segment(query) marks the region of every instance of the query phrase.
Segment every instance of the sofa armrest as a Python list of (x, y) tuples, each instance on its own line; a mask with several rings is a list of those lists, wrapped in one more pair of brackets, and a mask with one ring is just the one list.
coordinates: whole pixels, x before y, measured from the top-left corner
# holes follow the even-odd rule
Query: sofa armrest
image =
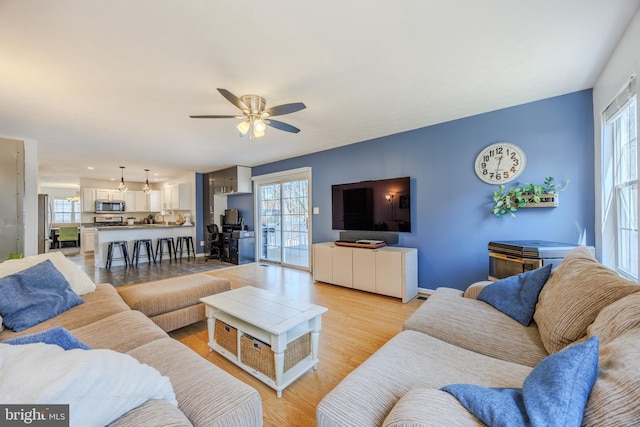
[(479, 294), (482, 290), (482, 289), (493, 282), (490, 281), (480, 281), (472, 284), (465, 290), (463, 296), (467, 298), (476, 299)]
[(472, 427), (485, 426), (482, 422), (468, 411), (455, 397), (448, 393), (437, 389), (425, 388), (417, 388), (409, 391), (397, 402), (383, 423), (383, 427), (418, 426), (436, 426), (453, 425), (463, 427), (468, 426)]

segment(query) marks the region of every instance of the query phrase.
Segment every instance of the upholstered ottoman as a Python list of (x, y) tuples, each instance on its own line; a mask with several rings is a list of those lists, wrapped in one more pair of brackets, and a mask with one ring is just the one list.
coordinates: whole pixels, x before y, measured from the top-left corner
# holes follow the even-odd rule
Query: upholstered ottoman
[(204, 305), (199, 300), (203, 297), (232, 289), (230, 283), (227, 279), (216, 278), (205, 274), (194, 274), (129, 286), (118, 290), (121, 297), (131, 309), (142, 312), (166, 332), (174, 330), (191, 324), (206, 319)]

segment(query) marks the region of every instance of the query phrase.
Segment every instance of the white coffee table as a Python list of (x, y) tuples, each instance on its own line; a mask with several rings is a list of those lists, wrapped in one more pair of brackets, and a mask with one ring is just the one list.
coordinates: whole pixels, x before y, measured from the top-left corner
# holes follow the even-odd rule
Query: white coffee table
[[(216, 351), (240, 367), (277, 391), (277, 397), (281, 397), (283, 389), (311, 368), (317, 369), (319, 334), (321, 327), (321, 316), (328, 308), (301, 301), (290, 299), (265, 290), (249, 286), (239, 288), (199, 299), (205, 304), (208, 327), (208, 343), (210, 351)], [(275, 372), (275, 380), (256, 369), (244, 363), (241, 351), (241, 339), (243, 335), (248, 335), (269, 345), (274, 354)], [(311, 353), (284, 372), (285, 353), (288, 344), (310, 333)], [(215, 342), (214, 333), (217, 320), (237, 329), (237, 355)]]

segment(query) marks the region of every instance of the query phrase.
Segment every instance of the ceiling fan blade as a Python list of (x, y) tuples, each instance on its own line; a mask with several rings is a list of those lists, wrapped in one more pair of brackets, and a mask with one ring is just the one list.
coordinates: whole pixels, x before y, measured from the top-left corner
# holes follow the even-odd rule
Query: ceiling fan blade
[(217, 88), (217, 89), (221, 95), (238, 108), (242, 110), (248, 110), (249, 108), (241, 99), (230, 92), (228, 90), (220, 88)]
[(300, 132), (300, 129), (286, 123), (280, 121), (269, 119), (270, 120), (265, 120), (265, 123), (270, 126), (280, 130), (293, 133), (297, 133)]
[(305, 104), (301, 102), (296, 103), (284, 104), (283, 105), (275, 106), (268, 109), (263, 112), (270, 116), (274, 116), (288, 114), (299, 111), (306, 108)]
[(235, 115), (191, 115), (190, 118), (239, 118), (239, 116)]

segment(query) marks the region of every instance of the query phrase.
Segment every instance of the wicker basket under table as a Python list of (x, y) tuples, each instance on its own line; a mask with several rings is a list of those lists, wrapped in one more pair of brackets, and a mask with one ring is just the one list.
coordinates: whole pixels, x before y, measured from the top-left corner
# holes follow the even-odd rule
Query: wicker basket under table
[[(269, 345), (247, 334), (242, 334), (240, 340), (240, 356), (241, 362), (260, 372), (275, 381), (275, 364), (274, 353)], [(288, 344), (284, 352), (284, 373), (299, 362), (311, 354), (311, 333), (306, 333)]]
[(215, 321), (214, 334), (214, 339), (216, 343), (231, 353), (236, 356), (238, 355), (238, 349), (237, 347), (238, 343), (237, 339), (238, 335), (237, 329), (218, 319)]

